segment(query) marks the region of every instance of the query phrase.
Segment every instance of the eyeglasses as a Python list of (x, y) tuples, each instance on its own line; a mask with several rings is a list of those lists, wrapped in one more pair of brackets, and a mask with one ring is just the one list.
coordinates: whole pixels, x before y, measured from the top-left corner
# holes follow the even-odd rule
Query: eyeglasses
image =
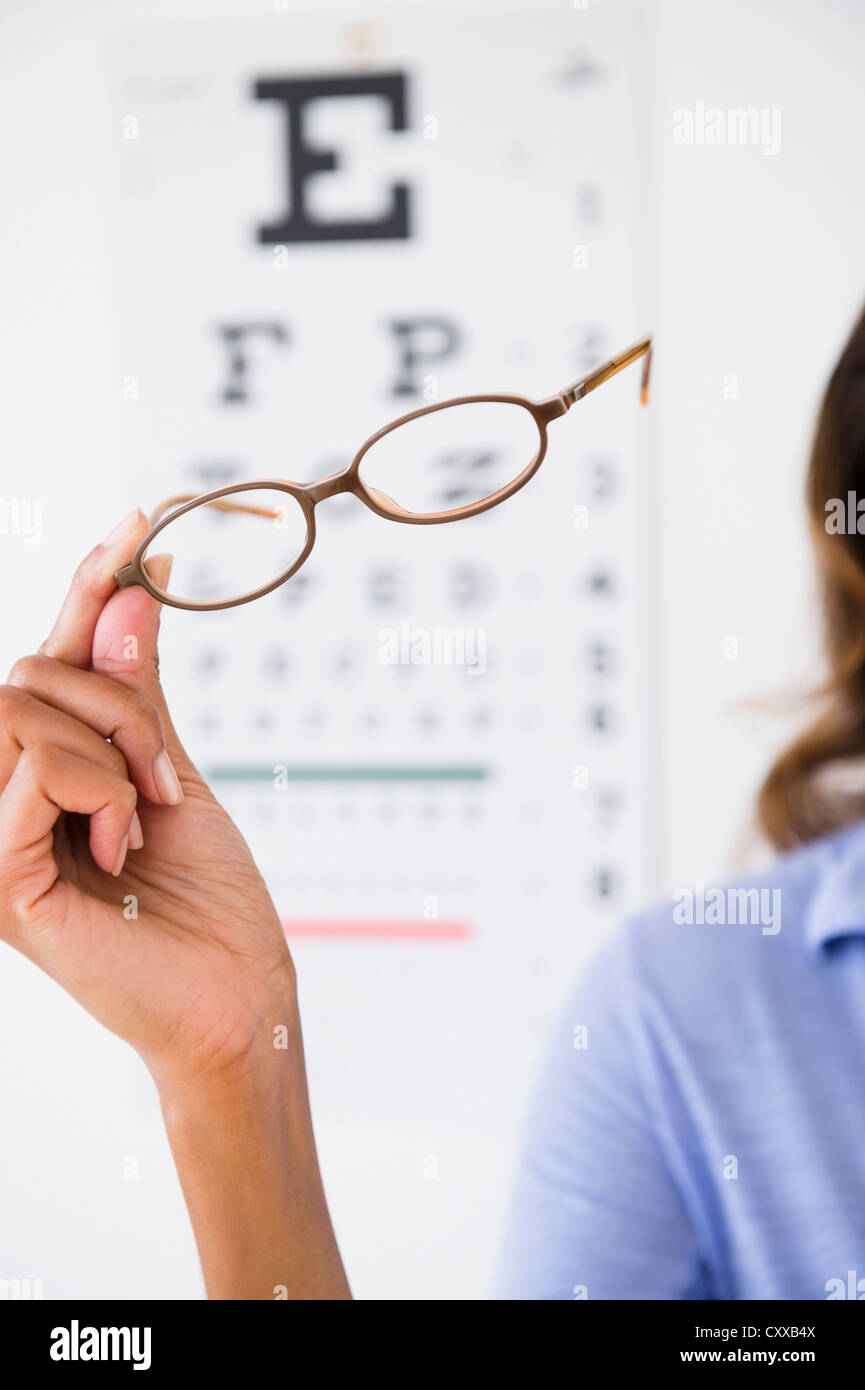
[[(432, 404), (392, 421), (367, 439), (346, 469), (309, 484), (269, 479), (231, 485), (202, 495), (183, 494), (165, 500), (151, 516), (152, 527), (128, 565), (114, 574), (118, 587), (141, 586), (163, 604), (187, 610), (215, 610), (237, 606), (262, 597), (293, 577), (308, 558), (315, 542), (315, 508), (321, 501), (342, 493), (351, 493), (384, 519), (411, 524), (440, 524), (478, 515), (511, 497), (535, 475), (547, 451), (547, 424), (565, 414), (572, 405), (642, 356), (641, 402), (647, 404), (653, 341), (648, 336), (547, 400), (536, 402), (520, 395), (485, 395), (461, 397)], [(168, 549), (174, 554), (169, 591), (157, 586), (148, 571), (148, 559)]]

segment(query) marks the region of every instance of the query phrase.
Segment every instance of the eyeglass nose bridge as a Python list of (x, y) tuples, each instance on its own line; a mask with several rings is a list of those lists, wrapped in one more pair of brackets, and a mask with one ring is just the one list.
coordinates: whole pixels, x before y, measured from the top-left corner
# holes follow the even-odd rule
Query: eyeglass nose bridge
[(332, 474), (302, 488), (302, 492), (313, 508), (320, 502), (338, 494), (357, 491), (357, 486), (354, 467)]

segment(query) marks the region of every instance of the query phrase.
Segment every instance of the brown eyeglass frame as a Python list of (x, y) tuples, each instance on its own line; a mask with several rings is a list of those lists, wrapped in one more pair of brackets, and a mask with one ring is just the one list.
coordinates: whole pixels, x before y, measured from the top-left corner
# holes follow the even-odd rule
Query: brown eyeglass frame
[[(218, 610), (245, 604), (268, 594), (291, 578), (308, 559), (316, 539), (314, 508), (323, 500), (342, 493), (352, 493), (380, 517), (404, 523), (426, 525), (460, 520), (486, 511), (518, 492), (535, 475), (547, 452), (547, 424), (567, 413), (571, 406), (642, 356), (641, 403), (647, 404), (652, 355), (652, 337), (647, 336), (553, 396), (539, 402), (514, 394), (469, 395), (434, 403), (397, 418), (368, 437), (346, 469), (305, 485), (284, 480), (266, 479), (234, 484), (203, 494), (184, 494), (164, 500), (151, 516), (152, 527), (138, 547), (130, 563), (115, 573), (116, 584), (122, 588), (140, 585), (162, 604), (177, 608), (198, 611)], [(529, 465), (511, 482), (473, 504), (432, 513), (407, 512), (385, 494), (363, 482), (359, 474), (360, 463), (370, 447), (387, 434), (413, 420), (450, 407), (477, 403), (504, 403), (518, 405), (531, 413), (539, 432), (539, 446)], [(300, 555), (289, 568), (265, 586), (230, 599), (212, 602), (177, 599), (155, 585), (146, 571), (144, 557), (158, 534), (181, 515), (209, 502), (221, 510), (246, 512), (276, 519), (278, 511), (219, 500), (242, 492), (263, 489), (285, 492), (298, 502), (307, 525), (307, 541)]]

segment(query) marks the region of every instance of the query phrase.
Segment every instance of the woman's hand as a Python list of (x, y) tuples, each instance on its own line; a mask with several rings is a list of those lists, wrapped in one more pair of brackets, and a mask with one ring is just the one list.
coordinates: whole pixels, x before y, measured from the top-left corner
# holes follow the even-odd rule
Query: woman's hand
[(156, 642), (160, 607), (143, 589), (116, 590), (112, 573), (128, 560), (147, 529), (146, 518), (136, 512), (123, 535), (93, 550), (79, 568), (55, 628), (39, 654), (18, 661), (0, 692), (0, 933), (75, 996), (100, 1022), (131, 1043), (153, 1070), (208, 1070), (233, 1066), (264, 1040), (272, 1047), (274, 1027), (295, 1025), (288, 1013), (295, 997), (292, 966), (278, 916), (244, 839), (191, 764), (171, 724), (158, 677)]
[(156, 1080), (212, 1297), (325, 1297), (344, 1297), (347, 1291), (321, 1189), (307, 1100), (293, 968), (277, 913), (244, 839), (197, 773), (172, 726), (158, 677), (157, 640), (160, 606), (140, 587), (117, 591), (112, 574), (129, 560), (148, 527), (137, 511), (82, 562), (51, 635), (38, 654), (18, 660), (0, 694), (0, 936), (47, 972), (98, 1020), (136, 1048)]

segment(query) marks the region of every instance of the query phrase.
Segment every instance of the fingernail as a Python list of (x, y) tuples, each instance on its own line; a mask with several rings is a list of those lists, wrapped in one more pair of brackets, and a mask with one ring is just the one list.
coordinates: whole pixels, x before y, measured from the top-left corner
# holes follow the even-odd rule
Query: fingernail
[(113, 528), (102, 543), (104, 549), (116, 543), (132, 531), (138, 522), (140, 511), (136, 508)]
[(129, 833), (128, 837), (129, 841), (129, 847), (134, 850), (140, 849), (144, 843), (143, 833), (137, 810), (133, 815), (130, 825)]
[(156, 786), (162, 801), (169, 804), (179, 804), (183, 799), (182, 787), (167, 751), (163, 750), (157, 757), (153, 766), (153, 773)]
[(112, 875), (116, 877), (120, 874), (123, 868), (129, 843), (129, 835), (127, 834), (124, 838), (121, 844), (112, 869)]

